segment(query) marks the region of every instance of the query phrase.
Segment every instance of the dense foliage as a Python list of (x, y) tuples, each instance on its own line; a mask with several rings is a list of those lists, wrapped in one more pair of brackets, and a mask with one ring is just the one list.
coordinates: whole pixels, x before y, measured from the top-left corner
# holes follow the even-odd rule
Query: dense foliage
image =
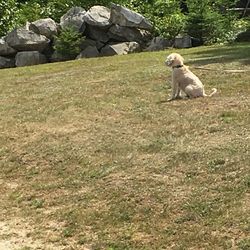
[(155, 30), (156, 35), (160, 35), (169, 38), (175, 37), (178, 33), (184, 29), (185, 25), (186, 16), (181, 12), (181, 8), (180, 1), (174, 0), (130, 0), (127, 4), (128, 7), (138, 12), (143, 14), (154, 24)]
[(8, 0), (0, 2), (0, 36), (4, 35), (14, 27), (23, 25), (28, 21), (33, 21), (41, 18), (50, 17), (59, 23), (60, 18), (67, 10), (73, 6), (81, 6), (87, 9), (94, 5), (100, 5), (109, 6), (111, 2), (119, 3), (146, 16), (154, 25), (155, 29), (154, 31), (155, 35), (160, 35), (169, 38), (173, 38), (180, 33), (187, 33), (192, 36), (199, 39), (203, 43), (223, 42), (232, 39), (244, 26), (244, 22), (238, 20), (235, 13), (227, 10), (236, 5), (237, 0), (152, 0), (67, 0)]
[(237, 16), (231, 12), (227, 10), (234, 5), (237, 1), (233, 0), (216, 0), (218, 1), (206, 0), (201, 1), (199, 0), (186, 0), (189, 13), (188, 13), (187, 17), (186, 32), (193, 37), (199, 38), (203, 44), (204, 43), (225, 42), (226, 40), (230, 40), (234, 38), (236, 34), (240, 31), (240, 27), (239, 23), (243, 23), (237, 20)]
[(16, 12), (17, 14), (17, 4), (15, 0), (6, 0), (4, 1), (0, 1), (0, 36), (4, 35), (9, 31), (15, 27), (17, 23), (18, 22)]

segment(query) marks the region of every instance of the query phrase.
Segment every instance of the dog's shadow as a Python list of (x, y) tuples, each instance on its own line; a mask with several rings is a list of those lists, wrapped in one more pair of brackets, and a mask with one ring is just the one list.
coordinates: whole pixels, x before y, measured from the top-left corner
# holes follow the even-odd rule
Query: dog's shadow
[(155, 103), (159, 104), (170, 103), (183, 100), (189, 100), (190, 98), (186, 96), (184, 97), (180, 97), (172, 100), (164, 99), (166, 100), (161, 100)]
[(157, 102), (155, 103), (157, 104), (161, 104), (171, 102), (168, 100), (161, 100)]

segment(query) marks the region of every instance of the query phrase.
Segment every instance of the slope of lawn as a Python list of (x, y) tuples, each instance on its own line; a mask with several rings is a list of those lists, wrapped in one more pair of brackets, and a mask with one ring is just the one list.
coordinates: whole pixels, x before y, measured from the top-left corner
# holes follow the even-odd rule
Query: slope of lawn
[[(56, 249), (100, 249), (109, 250), (142, 249), (250, 249), (250, 55), (250, 43), (222, 46), (202, 47), (176, 51), (183, 55), (191, 69), (204, 82), (207, 94), (214, 86), (219, 90), (215, 97), (165, 102), (170, 92), (171, 71), (164, 66), (166, 55), (175, 50), (91, 59), (3, 70), (0, 71), (0, 246), (2, 250)], [(227, 73), (226, 69), (241, 70)]]

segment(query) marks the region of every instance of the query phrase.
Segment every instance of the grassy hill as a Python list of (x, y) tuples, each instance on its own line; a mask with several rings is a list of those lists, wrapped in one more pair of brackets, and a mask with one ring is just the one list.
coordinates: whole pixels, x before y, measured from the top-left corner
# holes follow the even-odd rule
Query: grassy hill
[[(145, 53), (123, 56), (90, 59), (4, 70), (0, 71), (0, 212), (0, 249), (8, 250), (49, 249), (102, 249), (106, 250), (143, 249), (250, 249), (250, 97), (250, 44), (195, 48), (177, 51), (183, 55), (191, 69), (203, 81), (208, 94), (214, 86), (218, 89), (218, 95), (211, 98), (165, 102), (170, 93), (171, 71), (164, 66), (165, 57), (173, 50), (154, 53)], [(244, 70), (244, 72), (226, 72), (225, 69)], [(212, 70), (197, 69), (201, 66)]]

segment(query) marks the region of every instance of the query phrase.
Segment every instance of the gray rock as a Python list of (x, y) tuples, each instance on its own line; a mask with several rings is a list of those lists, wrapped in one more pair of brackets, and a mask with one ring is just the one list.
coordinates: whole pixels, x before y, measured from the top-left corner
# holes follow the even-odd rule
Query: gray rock
[(88, 10), (84, 16), (84, 19), (86, 23), (92, 26), (96, 26), (100, 28), (104, 28), (104, 29), (110, 26), (111, 25), (110, 20), (110, 9), (107, 8), (103, 6), (93, 6)]
[(0, 56), (5, 56), (12, 55), (16, 53), (16, 50), (9, 46), (5, 40), (5, 38), (0, 38)]
[(163, 50), (167, 48), (172, 46), (173, 42), (162, 37), (154, 37), (150, 42), (148, 47), (144, 50), (147, 51), (158, 51)]
[(147, 43), (151, 40), (152, 36), (150, 32), (148, 31), (135, 28), (125, 27), (121, 26), (116, 24), (111, 27), (108, 34), (111, 40), (122, 41), (120, 42), (132, 41), (139, 42), (137, 43), (143, 44)]
[(123, 55), (138, 52), (142, 51), (141, 50), (140, 45), (136, 42), (126, 42), (122, 43), (110, 45), (112, 44), (108, 45), (107, 45), (103, 48), (102, 48), (101, 52), (101, 56), (108, 56), (119, 55)]
[(21, 28), (19, 29), (15, 29), (6, 36), (6, 41), (8, 45), (15, 49), (19, 51), (37, 51), (42, 52), (49, 44), (50, 40), (44, 36), (42, 35), (36, 34), (35, 32)]
[(61, 62), (65, 61), (72, 60), (72, 58), (70, 58), (67, 56), (61, 54), (55, 51), (51, 54), (51, 55), (49, 59), (51, 63), (52, 62)]
[(17, 67), (28, 66), (40, 64), (46, 63), (47, 61), (46, 57), (38, 51), (25, 51), (23, 52), (18, 52), (16, 55), (16, 65)]
[(73, 7), (64, 15), (60, 18), (60, 25), (62, 29), (64, 29), (70, 27), (74, 29), (79, 32), (84, 32), (86, 27), (84, 19), (84, 14), (85, 16), (86, 12), (82, 7)]
[(192, 40), (190, 36), (188, 35), (183, 35), (185, 36), (178, 35), (175, 39), (174, 43), (174, 47), (177, 48), (188, 48), (192, 47)]
[(81, 52), (77, 57), (76, 59), (85, 58), (89, 58), (98, 57), (100, 53), (99, 52), (95, 46), (89, 46)]
[(86, 31), (86, 36), (91, 39), (97, 41), (105, 43), (107, 43), (109, 39), (108, 32), (108, 30), (103, 30), (105, 29), (94, 26), (88, 25)]
[(50, 19), (52, 18), (47, 18), (45, 19), (41, 19), (34, 22), (30, 23), (29, 28), (31, 30), (38, 34), (43, 35), (50, 39), (51, 39), (56, 35), (58, 31), (57, 29), (57, 25), (54, 20)]
[(103, 47), (104, 47), (105, 44), (99, 41), (97, 41), (90, 39), (85, 39), (81, 44), (80, 46), (81, 50), (85, 50), (86, 48), (90, 46), (98, 48), (96, 49), (99, 50)]
[(111, 21), (113, 24), (117, 24), (121, 26), (130, 27), (135, 27), (140, 29), (151, 30), (153, 29), (153, 27), (151, 23), (144, 17), (140, 14), (121, 6), (117, 4), (112, 3), (111, 6), (111, 18), (110, 16)]
[(0, 56), (0, 69), (7, 68), (15, 67), (15, 59), (13, 58), (9, 58)]

